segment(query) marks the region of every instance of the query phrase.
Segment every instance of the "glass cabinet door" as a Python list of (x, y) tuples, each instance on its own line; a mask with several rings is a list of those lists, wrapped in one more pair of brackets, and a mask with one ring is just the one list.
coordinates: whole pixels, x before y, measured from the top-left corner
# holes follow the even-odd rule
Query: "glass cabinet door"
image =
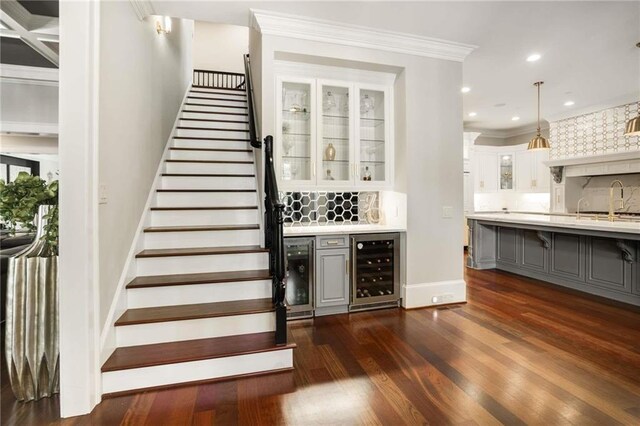
[(329, 83), (319, 82), (318, 100), (321, 104), (318, 146), (319, 169), (317, 183), (327, 185), (349, 182), (352, 177), (352, 131), (350, 87), (345, 85), (334, 85)]
[(313, 104), (311, 83), (282, 81), (282, 95), (280, 116), (281, 120), (281, 146), (280, 180), (285, 181), (311, 181), (313, 176), (313, 140), (312, 112)]
[(312, 309), (312, 278), (314, 273), (313, 268), (313, 240), (308, 238), (290, 238), (285, 240), (286, 262), (286, 275), (287, 279), (286, 292), (286, 299), (291, 311), (298, 312)]
[(499, 162), (499, 178), (500, 190), (510, 190), (514, 189), (514, 175), (514, 156), (511, 154), (501, 154)]
[(387, 170), (387, 128), (388, 123), (385, 122), (386, 115), (385, 92), (382, 90), (372, 90), (361, 88), (359, 92), (358, 106), (359, 110), (359, 118), (358, 123), (359, 127), (358, 140), (359, 151), (358, 156), (358, 168), (356, 177), (359, 181), (368, 182), (383, 182), (387, 180), (388, 176), (386, 176)]

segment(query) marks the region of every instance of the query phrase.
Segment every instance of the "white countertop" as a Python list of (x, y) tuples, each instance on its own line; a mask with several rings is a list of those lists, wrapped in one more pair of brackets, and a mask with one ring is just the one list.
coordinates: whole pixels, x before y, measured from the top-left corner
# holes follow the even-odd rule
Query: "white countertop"
[(511, 213), (476, 213), (465, 216), (469, 219), (480, 220), (486, 220), (495, 222), (537, 225), (562, 228), (569, 228), (600, 231), (640, 234), (640, 222), (633, 222), (621, 221), (609, 222), (605, 215), (598, 221), (588, 218), (583, 218), (579, 220), (574, 216), (546, 214), (524, 213)]
[(404, 232), (407, 230), (385, 225), (366, 225), (328, 225), (302, 226), (284, 226), (284, 236), (302, 236), (317, 235), (340, 234), (380, 233), (391, 232)]

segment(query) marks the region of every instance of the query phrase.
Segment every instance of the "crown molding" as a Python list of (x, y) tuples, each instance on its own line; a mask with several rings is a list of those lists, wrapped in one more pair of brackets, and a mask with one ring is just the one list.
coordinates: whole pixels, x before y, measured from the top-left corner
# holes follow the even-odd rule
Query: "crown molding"
[(265, 35), (279, 36), (351, 46), (453, 61), (462, 62), (477, 46), (438, 39), (347, 24), (324, 20), (263, 10), (251, 9), (251, 27)]
[(150, 0), (129, 0), (139, 20), (143, 20), (147, 17), (156, 14), (155, 10)]

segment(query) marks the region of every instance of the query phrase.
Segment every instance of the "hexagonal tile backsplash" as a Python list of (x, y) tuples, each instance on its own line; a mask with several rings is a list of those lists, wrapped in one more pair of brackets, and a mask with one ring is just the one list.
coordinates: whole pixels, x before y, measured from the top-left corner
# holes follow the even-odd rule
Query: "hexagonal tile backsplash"
[(288, 192), (281, 194), (281, 199), (285, 205), (285, 226), (341, 225), (366, 224), (371, 223), (371, 216), (376, 216), (379, 208), (379, 194), (375, 192), (340, 192), (318, 191), (305, 191), (301, 192)]

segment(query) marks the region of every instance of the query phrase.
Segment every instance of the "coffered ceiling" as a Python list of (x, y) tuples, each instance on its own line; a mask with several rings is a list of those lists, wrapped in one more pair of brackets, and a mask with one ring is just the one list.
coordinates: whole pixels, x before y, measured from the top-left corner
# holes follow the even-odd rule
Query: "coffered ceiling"
[[(640, 99), (640, 50), (634, 46), (640, 41), (640, 1), (494, 2), (473, 1), (407, 2), (393, 1), (371, 2), (334, 2), (314, 1), (292, 2), (222, 2), (153, 0), (152, 4), (158, 14), (177, 17), (248, 26), (250, 8), (268, 10), (442, 39), (479, 46), (464, 62), (464, 85), (471, 89), (463, 95), (465, 127), (506, 133), (513, 133), (534, 126), (536, 118), (536, 94), (533, 82), (545, 80), (542, 91), (542, 119), (551, 120)], [(536, 52), (541, 59), (529, 63), (526, 58)]]

